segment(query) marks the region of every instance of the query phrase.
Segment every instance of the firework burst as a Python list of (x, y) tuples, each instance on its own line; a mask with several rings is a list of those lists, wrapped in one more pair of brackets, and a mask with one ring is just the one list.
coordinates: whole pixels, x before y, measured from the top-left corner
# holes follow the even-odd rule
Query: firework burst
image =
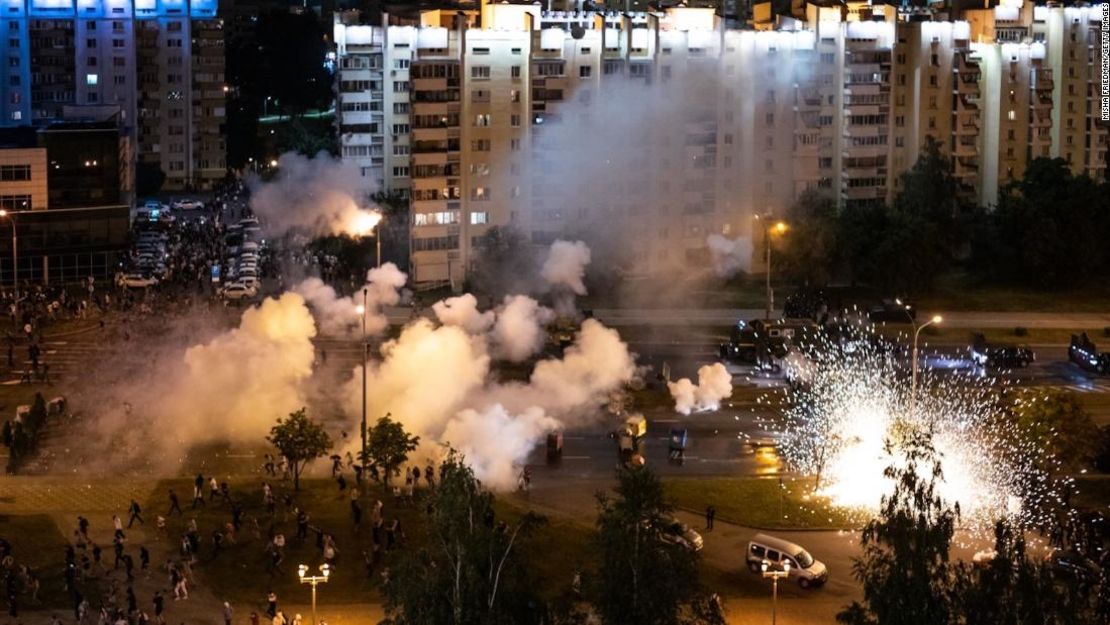
[(860, 510), (864, 514), (877, 510), (883, 495), (893, 491), (884, 469), (900, 462), (900, 446), (910, 432), (929, 432), (944, 471), (938, 489), (949, 505), (958, 506), (965, 526), (984, 528), (1002, 517), (1028, 526), (1043, 524), (1047, 510), (1054, 509), (1066, 480), (1053, 477), (1058, 463), (1031, 439), (1021, 435), (1006, 414), (1014, 406), (1013, 392), (998, 380), (965, 371), (919, 371), (916, 392), (912, 389), (909, 360), (903, 347), (883, 339), (869, 326), (856, 325), (828, 333), (818, 332), (801, 338), (797, 352), (787, 359), (787, 377), (795, 383), (786, 393), (783, 417), (766, 425), (779, 433), (782, 455), (791, 471), (812, 478), (812, 490), (836, 506)]

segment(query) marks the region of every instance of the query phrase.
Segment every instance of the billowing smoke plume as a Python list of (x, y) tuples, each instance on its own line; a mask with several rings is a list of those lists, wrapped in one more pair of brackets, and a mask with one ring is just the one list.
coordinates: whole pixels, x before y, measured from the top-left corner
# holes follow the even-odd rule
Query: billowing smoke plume
[[(490, 377), (491, 333), (472, 335), (458, 325), (437, 325), (429, 319), (420, 319), (406, 326), (398, 338), (382, 346), (383, 360), (369, 368), (367, 406), (372, 418), (389, 413), (428, 443), (441, 442), (463, 451), (481, 479), (493, 488), (508, 488), (514, 483), (521, 464), (544, 433), (561, 425), (581, 424), (597, 418), (597, 408), (615, 390), (635, 376), (634, 360), (616, 332), (591, 319), (586, 321), (563, 358), (538, 361), (528, 382), (498, 383)], [(358, 414), (361, 404), (362, 383), (356, 377), (346, 387), (348, 414)], [(527, 308), (526, 299), (507, 303), (506, 308)]]
[(319, 322), (321, 331), (327, 335), (348, 335), (357, 330), (361, 331), (362, 317), (357, 310), (365, 301), (366, 330), (367, 336), (375, 336), (383, 332), (390, 324), (384, 313), (384, 307), (397, 305), (400, 300), (400, 289), (406, 284), (407, 276), (392, 263), (385, 263), (380, 267), (369, 270), (364, 288), (368, 291), (364, 298), (361, 289), (349, 297), (339, 296), (334, 289), (318, 278), (308, 278), (296, 285), (293, 290), (304, 298), (311, 306)]
[(547, 416), (541, 408), (533, 407), (515, 415), (509, 413), (503, 406), (495, 404), (482, 412), (471, 409), (464, 409), (448, 422), (441, 437), (443, 441), (448, 441), (457, 449), (487, 487), (502, 490), (510, 490), (514, 485), (521, 465), (528, 456), (537, 441), (550, 431), (559, 428), (559, 422)]
[(710, 234), (707, 239), (707, 244), (709, 248), (715, 273), (722, 278), (730, 278), (741, 272), (746, 272), (750, 270), (753, 249), (750, 237), (742, 237), (732, 240), (718, 234)]
[(557, 239), (551, 246), (541, 270), (541, 277), (550, 285), (555, 288), (562, 287), (577, 295), (582, 296), (587, 294), (586, 286), (583, 281), (586, 267), (590, 262), (591, 256), (589, 247), (584, 243), (580, 241), (571, 242)]
[(433, 311), (441, 324), (460, 327), (470, 334), (482, 334), (488, 331), (494, 323), (495, 313), (491, 311), (483, 312), (479, 311), (477, 299), (474, 295), (467, 293), (459, 296), (447, 298), (433, 304)]
[(159, 349), (157, 360), (147, 363), (134, 359), (133, 351), (120, 354), (119, 368), (129, 371), (123, 379), (98, 376), (97, 387), (80, 391), (80, 403), (89, 411), (91, 432), (82, 433), (73, 453), (90, 455), (77, 461), (79, 465), (114, 470), (146, 464), (149, 468), (174, 469), (195, 445), (234, 443), (258, 444), (277, 420), (307, 404), (307, 386), (313, 371), (315, 324), (302, 296), (289, 292), (246, 310), (237, 326), (187, 349), (173, 348)]
[(693, 411), (709, 411), (719, 409), (722, 400), (731, 396), (732, 392), (732, 376), (721, 362), (700, 367), (698, 371), (698, 382), (696, 386), (689, 378), (683, 378), (675, 382), (668, 382), (668, 388), (675, 403), (675, 411), (688, 416)]
[(304, 231), (316, 235), (337, 235), (364, 236), (369, 234), (381, 219), (381, 214), (369, 201), (369, 195), (374, 190), (352, 162), (334, 158), (322, 151), (313, 159), (289, 151), (278, 159), (278, 172), (275, 178), (266, 182), (256, 179), (251, 182), (251, 209), (258, 216), (269, 233), (273, 235), (281, 235), (292, 230)]
[(503, 306), (498, 309), (494, 326), (491, 333), (495, 357), (514, 362), (521, 362), (529, 358), (542, 349), (546, 336), (545, 326), (554, 320), (554, 311), (541, 305), (534, 299), (522, 295), (506, 296)]
[(357, 307), (352, 298), (338, 296), (335, 290), (318, 277), (310, 277), (295, 286), (293, 290), (302, 296), (312, 308), (319, 323), (321, 332), (326, 335), (345, 335), (350, 333), (361, 323), (361, 319), (357, 312)]

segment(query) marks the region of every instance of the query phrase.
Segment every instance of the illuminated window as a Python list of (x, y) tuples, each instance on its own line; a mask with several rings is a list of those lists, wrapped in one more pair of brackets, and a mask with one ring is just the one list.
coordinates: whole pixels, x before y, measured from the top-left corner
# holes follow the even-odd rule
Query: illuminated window
[(96, 86), (98, 83), (98, 74), (86, 74), (86, 82), (88, 86)]

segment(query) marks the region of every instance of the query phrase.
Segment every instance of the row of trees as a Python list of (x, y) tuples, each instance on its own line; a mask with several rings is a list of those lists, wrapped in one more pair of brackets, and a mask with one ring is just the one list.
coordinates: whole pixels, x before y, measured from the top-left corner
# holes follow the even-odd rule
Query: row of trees
[(533, 545), (547, 520), (532, 513), (499, 515), (494, 496), (483, 488), (460, 456), (452, 454), (444, 465), (440, 484), (428, 496), (428, 543), (420, 549), (400, 553), (400, 561), (392, 568), (384, 590), (390, 625), (538, 624), (542, 623), (581, 624), (596, 615), (607, 625), (724, 625), (719, 604), (699, 581), (697, 554), (664, 539), (664, 520), (669, 511), (659, 479), (647, 469), (620, 470), (614, 497), (599, 495), (597, 523), (593, 539), (599, 556), (596, 570), (586, 571), (579, 583), (566, 580), (569, 589), (553, 600), (545, 599), (538, 586), (537, 561), (558, 554), (536, 554)]
[(834, 199), (813, 191), (802, 196), (786, 215), (792, 231), (775, 244), (779, 248), (776, 270), (799, 284), (822, 286), (835, 281), (867, 284), (889, 290), (904, 291), (927, 289), (938, 277), (959, 270), (975, 278), (1024, 287), (1063, 287), (1081, 285), (1093, 279), (1110, 277), (1110, 212), (1106, 200), (1110, 185), (1072, 174), (1064, 159), (1033, 159), (1021, 179), (1001, 189), (997, 206), (987, 209), (967, 202), (950, 170), (950, 165), (939, 144), (930, 138), (914, 167), (902, 175), (899, 190), (892, 203), (838, 210)]
[[(283, 419), (279, 418), (266, 439), (286, 461), (294, 481), (294, 489), (299, 491), (299, 481), (303, 472), (312, 461), (326, 456), (333, 447), (332, 440), (323, 426), (307, 416), (306, 409), (302, 408)], [(367, 467), (371, 469), (371, 475), (388, 487), (392, 477), (398, 475), (408, 458), (409, 454), (417, 448), (420, 438), (406, 432), (401, 424), (392, 420), (387, 414), (367, 430)]]

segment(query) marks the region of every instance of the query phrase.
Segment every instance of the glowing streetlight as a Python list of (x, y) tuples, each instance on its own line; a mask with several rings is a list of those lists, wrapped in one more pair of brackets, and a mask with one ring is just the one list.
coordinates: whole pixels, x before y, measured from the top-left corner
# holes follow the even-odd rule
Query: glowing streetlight
[(318, 567), (322, 575), (307, 575), (309, 566), (302, 564), (298, 566), (298, 575), (300, 583), (305, 584), (310, 584), (312, 589), (312, 624), (318, 623), (316, 609), (317, 586), (321, 583), (327, 583), (330, 575), (330, 566), (326, 563)]
[(271, 159), (270, 163), (270, 166), (275, 168), (278, 166), (278, 162), (277, 159)]
[[(784, 235), (789, 228), (787, 223), (780, 220), (776, 222), (772, 223), (770, 214), (762, 215), (762, 220), (764, 224), (765, 237), (766, 277), (766, 314), (765, 319), (770, 320), (773, 307), (773, 290), (771, 284), (771, 234)], [(761, 219), (761, 215), (755, 215), (755, 219)]]
[(781, 565), (780, 569), (772, 569), (768, 560), (763, 560), (761, 564), (762, 574), (763, 578), (771, 578), (773, 583), (772, 621), (772, 625), (775, 625), (777, 617), (777, 587), (779, 579), (784, 579), (788, 577), (791, 567), (789, 560), (784, 560)]
[(17, 233), (14, 212), (10, 212), (5, 209), (0, 209), (0, 219), (5, 218), (9, 218), (12, 230), (12, 261), (13, 283), (13, 290), (16, 303), (19, 301), (18, 272), (18, 266), (17, 261), (18, 257), (17, 244)]
[(935, 315), (930, 319), (916, 328), (914, 333), (912, 354), (911, 373), (911, 396), (910, 400), (911, 404), (911, 417), (915, 411), (917, 381), (918, 373), (918, 339), (921, 331), (928, 326), (942, 323), (943, 319), (940, 315)]

